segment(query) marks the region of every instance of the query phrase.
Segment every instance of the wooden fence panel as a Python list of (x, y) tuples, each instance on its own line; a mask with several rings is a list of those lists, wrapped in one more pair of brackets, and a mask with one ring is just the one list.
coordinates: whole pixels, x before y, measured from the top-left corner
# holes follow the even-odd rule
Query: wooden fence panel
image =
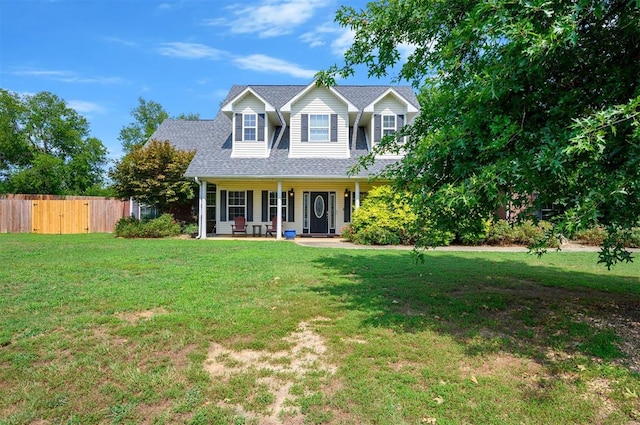
[(128, 215), (127, 203), (114, 199), (94, 199), (90, 201), (90, 209), (91, 213), (90, 218), (90, 232), (113, 232), (115, 229), (115, 224), (119, 219)]
[(0, 233), (43, 233), (58, 234), (62, 233), (113, 232), (117, 221), (121, 218), (129, 215), (129, 202), (111, 198), (79, 196), (12, 194), (1, 194), (0, 199)]
[(0, 199), (0, 233), (26, 233), (31, 232), (32, 220), (32, 216), (31, 201), (18, 199)]
[(90, 205), (88, 201), (80, 200), (40, 200), (33, 202), (33, 232), (45, 234), (58, 234), (89, 233), (89, 228)]

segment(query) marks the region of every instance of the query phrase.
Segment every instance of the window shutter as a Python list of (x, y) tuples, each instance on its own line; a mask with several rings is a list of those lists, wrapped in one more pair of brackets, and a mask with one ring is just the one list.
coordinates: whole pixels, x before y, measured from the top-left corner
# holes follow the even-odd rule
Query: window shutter
[(337, 142), (338, 140), (338, 135), (337, 137), (338, 129), (338, 115), (336, 114), (331, 114), (330, 121), (330, 133), (331, 135), (330, 140), (332, 142)]
[(381, 129), (381, 115), (379, 114), (375, 114), (374, 117), (374, 143), (376, 144), (381, 140), (381, 136), (382, 132)]
[(396, 131), (397, 131), (401, 130), (404, 125), (404, 117), (406, 117), (402, 114), (398, 114), (397, 117), (396, 123), (397, 123)]
[(292, 193), (289, 197), (287, 201), (288, 203), (288, 221), (290, 222), (294, 222), (295, 220), (295, 193)]
[(264, 189), (261, 193), (262, 207), (261, 205), (262, 211), (262, 222), (269, 222), (270, 218), (268, 217), (269, 205), (269, 192), (265, 190)]
[(253, 190), (246, 191), (246, 204), (247, 202), (246, 220), (250, 222), (253, 221), (253, 192)]
[(243, 116), (239, 113), (235, 113), (235, 135), (234, 140), (237, 141), (241, 141), (243, 136), (242, 135), (243, 122), (242, 121)]
[(265, 139), (265, 114), (258, 114), (258, 124), (257, 122), (258, 128), (258, 133), (257, 140), (260, 141), (264, 141)]
[(220, 211), (220, 221), (222, 222), (227, 221), (227, 191), (225, 190), (221, 190), (220, 193), (220, 204), (221, 202)]
[(301, 114), (301, 142), (308, 142), (308, 114)]
[(344, 197), (344, 203), (345, 201), (344, 210), (344, 222), (348, 224), (351, 220), (351, 207), (352, 201), (351, 203), (351, 198), (353, 194), (350, 191), (348, 197)]

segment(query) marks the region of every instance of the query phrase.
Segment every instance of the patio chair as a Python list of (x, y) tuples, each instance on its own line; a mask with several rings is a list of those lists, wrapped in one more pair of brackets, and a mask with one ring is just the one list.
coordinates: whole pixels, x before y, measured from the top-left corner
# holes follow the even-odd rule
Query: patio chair
[(275, 236), (274, 232), (277, 232), (277, 218), (278, 217), (274, 216), (270, 225), (268, 223), (266, 226), (265, 233), (265, 237), (270, 236), (268, 235)]
[(246, 218), (243, 216), (239, 216), (234, 218), (234, 224), (232, 224), (232, 235), (234, 235), (237, 233), (243, 233), (247, 236), (247, 225)]

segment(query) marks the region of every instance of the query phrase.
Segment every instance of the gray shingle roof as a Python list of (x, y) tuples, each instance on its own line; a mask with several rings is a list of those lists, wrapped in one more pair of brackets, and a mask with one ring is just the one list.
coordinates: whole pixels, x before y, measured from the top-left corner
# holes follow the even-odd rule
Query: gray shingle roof
[[(168, 119), (163, 122), (152, 136), (152, 139), (169, 140), (176, 148), (186, 150), (196, 150), (196, 154), (185, 174), (186, 177), (237, 178), (243, 177), (260, 178), (346, 178), (351, 167), (357, 163), (357, 158), (368, 153), (363, 131), (359, 128), (355, 144), (351, 149), (351, 158), (338, 159), (332, 158), (288, 158), (289, 133), (287, 128), (278, 146), (273, 147), (269, 158), (231, 158), (232, 146), (231, 138), (232, 130), (232, 122), (224, 113), (220, 112), (213, 120), (200, 120), (192, 121)], [(336, 90), (361, 110), (390, 88), (389, 86), (337, 86)], [(252, 86), (253, 90), (276, 108), (280, 108), (307, 86)], [(396, 162), (390, 159), (378, 159), (372, 167), (355, 175), (360, 178), (378, 173), (386, 166)], [(417, 99), (410, 87), (392, 87), (395, 91), (415, 106), (419, 107)], [(234, 85), (221, 105), (226, 104), (249, 86)]]

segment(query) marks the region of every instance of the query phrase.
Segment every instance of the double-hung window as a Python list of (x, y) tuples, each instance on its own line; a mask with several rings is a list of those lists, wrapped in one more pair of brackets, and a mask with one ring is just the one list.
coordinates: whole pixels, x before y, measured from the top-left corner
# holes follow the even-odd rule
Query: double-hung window
[(392, 135), (396, 132), (396, 116), (394, 115), (383, 115), (382, 118), (382, 134), (383, 136)]
[(330, 132), (329, 115), (327, 114), (309, 114), (309, 141), (329, 141)]
[[(269, 191), (269, 218), (271, 219), (277, 216), (277, 192), (273, 191)], [(286, 191), (281, 193), (282, 199), (282, 221), (288, 221), (287, 212), (288, 211), (287, 204), (287, 195)]]
[(256, 141), (257, 137), (257, 114), (243, 114), (243, 140), (248, 141)]
[(246, 191), (228, 191), (227, 196), (228, 220), (233, 220), (237, 217), (241, 216), (246, 217)]

